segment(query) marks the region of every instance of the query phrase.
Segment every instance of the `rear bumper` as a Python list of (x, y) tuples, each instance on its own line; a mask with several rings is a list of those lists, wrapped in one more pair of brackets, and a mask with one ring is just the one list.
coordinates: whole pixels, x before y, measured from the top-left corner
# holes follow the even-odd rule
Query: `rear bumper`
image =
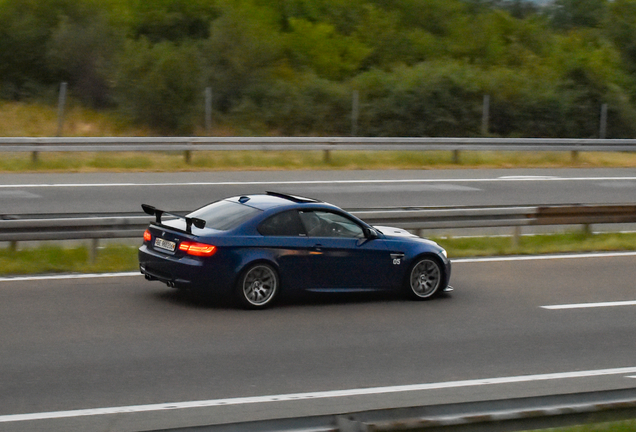
[(145, 244), (139, 248), (138, 255), (140, 272), (145, 276), (147, 280), (154, 280), (162, 282), (173, 288), (193, 290), (205, 292), (225, 291), (228, 285), (219, 278), (218, 272), (214, 271), (209, 262), (189, 257), (175, 257), (151, 250)]

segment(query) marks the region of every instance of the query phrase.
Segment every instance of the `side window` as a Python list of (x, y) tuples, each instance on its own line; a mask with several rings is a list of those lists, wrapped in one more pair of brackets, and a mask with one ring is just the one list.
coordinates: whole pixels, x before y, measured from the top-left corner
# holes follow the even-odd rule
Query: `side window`
[(290, 210), (271, 216), (260, 224), (258, 228), (259, 233), (266, 236), (301, 236), (306, 235), (297, 213), (295, 210)]
[(304, 211), (299, 213), (301, 220), (308, 235), (312, 237), (332, 237), (355, 238), (363, 238), (364, 234), (363, 229), (353, 221), (339, 214), (326, 211)]

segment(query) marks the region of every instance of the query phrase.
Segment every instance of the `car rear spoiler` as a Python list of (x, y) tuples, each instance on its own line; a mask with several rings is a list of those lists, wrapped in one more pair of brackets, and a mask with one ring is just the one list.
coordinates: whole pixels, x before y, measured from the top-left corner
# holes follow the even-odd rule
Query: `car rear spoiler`
[(206, 224), (206, 221), (202, 219), (196, 218), (187, 217), (183, 216), (157, 209), (150, 205), (146, 204), (142, 204), (141, 206), (144, 212), (149, 215), (155, 216), (155, 223), (161, 226), (161, 219), (164, 214), (181, 219), (184, 219), (186, 222), (186, 232), (192, 235), (192, 225), (200, 229), (204, 228)]

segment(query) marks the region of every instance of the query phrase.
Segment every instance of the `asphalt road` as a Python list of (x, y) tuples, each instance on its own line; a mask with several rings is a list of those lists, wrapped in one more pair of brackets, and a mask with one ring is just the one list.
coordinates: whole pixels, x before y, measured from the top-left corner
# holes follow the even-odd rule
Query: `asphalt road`
[(272, 190), (313, 197), (350, 209), (390, 207), (464, 205), (526, 205), (590, 203), (636, 203), (636, 169), (516, 169), (512, 170), (417, 170), (395, 171), (285, 171), (231, 172), (151, 173), (45, 174), (0, 174), (0, 215), (16, 214), (140, 212), (140, 203), (148, 203), (163, 209), (177, 211), (192, 209), (223, 197)]
[[(453, 293), (429, 302), (415, 302), (392, 296), (316, 297), (286, 301), (267, 311), (244, 311), (222, 304), (197, 302), (163, 285), (135, 275), (96, 278), (0, 280), (0, 431), (106, 430), (147, 430), (187, 425), (232, 422), (286, 416), (336, 413), (376, 408), (421, 405), (636, 387), (636, 291), (636, 255), (621, 256), (556, 259), (459, 261), (454, 264)], [(600, 303), (599, 307), (547, 309), (542, 306)], [(117, 414), (105, 414), (103, 408), (122, 407)], [(188, 408), (184, 403), (191, 401), (207, 401)], [(60, 415), (59, 411), (93, 409)], [(606, 302), (633, 302), (609, 307)], [(22, 419), (14, 415), (31, 413)]]

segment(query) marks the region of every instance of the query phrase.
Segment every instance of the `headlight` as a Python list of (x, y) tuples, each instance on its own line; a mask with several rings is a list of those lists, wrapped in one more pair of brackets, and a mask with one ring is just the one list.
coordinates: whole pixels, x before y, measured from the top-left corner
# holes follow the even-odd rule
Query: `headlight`
[(442, 254), (445, 258), (449, 258), (448, 257), (447, 253), (445, 249), (442, 249), (441, 252), (441, 256)]

